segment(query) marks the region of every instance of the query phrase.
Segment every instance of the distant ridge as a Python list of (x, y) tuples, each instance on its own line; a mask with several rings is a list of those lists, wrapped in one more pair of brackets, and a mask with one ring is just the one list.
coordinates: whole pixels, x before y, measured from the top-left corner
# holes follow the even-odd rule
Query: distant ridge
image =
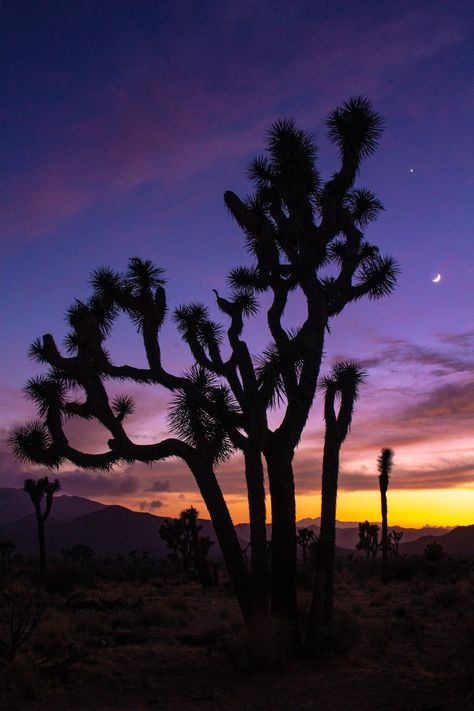
[[(116, 505), (109, 506), (81, 497), (61, 495), (55, 499), (51, 515), (46, 527), (49, 555), (60, 556), (63, 549), (80, 543), (90, 545), (98, 556), (126, 555), (134, 549), (139, 553), (144, 550), (157, 557), (165, 557), (169, 551), (159, 535), (159, 529), (166, 517), (131, 510), (125, 507)], [(36, 525), (31, 503), (21, 489), (0, 488), (0, 540), (11, 539), (15, 544), (18, 553), (27, 556), (34, 556), (37, 552)], [(447, 553), (458, 555), (474, 555), (474, 525), (458, 527), (454, 529), (427, 527), (416, 529), (393, 528), (404, 532), (400, 551), (408, 553), (422, 554), (427, 544), (432, 540), (439, 541)], [(336, 533), (336, 542), (341, 554), (354, 551), (358, 538), (358, 527), (348, 522), (338, 522)], [(250, 524), (236, 524), (236, 532), (244, 547), (250, 539)], [(318, 533), (320, 520), (306, 518), (297, 523), (297, 527), (310, 527)], [(203, 534), (217, 540), (210, 520), (200, 519)], [(211, 548), (211, 557), (220, 556), (217, 544)], [(271, 524), (267, 526), (269, 538), (271, 535)]]
[(423, 554), (426, 547), (430, 542), (435, 541), (442, 545), (444, 552), (451, 555), (465, 556), (474, 556), (474, 524), (466, 526), (458, 526), (446, 534), (438, 537), (430, 536), (424, 536), (414, 541), (401, 545), (400, 549), (402, 553), (411, 554)]
[[(22, 489), (10, 488), (0, 488), (0, 523), (6, 523), (13, 522), (32, 513), (32, 504), (30, 498), (24, 493)], [(78, 496), (59, 495), (54, 497), (54, 518), (61, 521), (69, 521), (81, 515), (107, 507), (102, 503)]]

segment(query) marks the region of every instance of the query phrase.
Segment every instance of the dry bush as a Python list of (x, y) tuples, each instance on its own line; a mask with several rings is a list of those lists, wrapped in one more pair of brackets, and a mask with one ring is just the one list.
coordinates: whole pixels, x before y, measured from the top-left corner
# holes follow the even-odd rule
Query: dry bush
[(46, 609), (45, 597), (35, 588), (16, 583), (0, 593), (0, 666), (4, 666), (12, 661), (21, 648), (28, 642), (36, 630)]

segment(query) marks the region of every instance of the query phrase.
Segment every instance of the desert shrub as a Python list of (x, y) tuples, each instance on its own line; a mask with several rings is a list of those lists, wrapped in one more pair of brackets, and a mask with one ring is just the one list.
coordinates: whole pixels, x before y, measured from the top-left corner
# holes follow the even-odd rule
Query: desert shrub
[(444, 555), (444, 553), (442, 545), (436, 541), (432, 541), (428, 543), (424, 550), (424, 556), (427, 561), (432, 561), (432, 562), (436, 561), (441, 560)]
[(0, 665), (4, 666), (13, 660), (18, 652), (30, 639), (36, 630), (42, 618), (46, 608), (46, 604), (44, 598), (36, 588), (16, 584), (0, 593)]

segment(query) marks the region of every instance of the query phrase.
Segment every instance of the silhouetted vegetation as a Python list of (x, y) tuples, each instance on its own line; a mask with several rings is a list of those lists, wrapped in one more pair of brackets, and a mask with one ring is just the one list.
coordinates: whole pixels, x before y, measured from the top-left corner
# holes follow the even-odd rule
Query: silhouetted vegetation
[(387, 583), (389, 579), (389, 569), (388, 562), (390, 547), (390, 543), (388, 529), (388, 519), (387, 492), (389, 484), (391, 470), (393, 466), (393, 459), (394, 453), (392, 449), (388, 448), (383, 448), (377, 462), (379, 473), (379, 485), (381, 496), (382, 530), (381, 546), (382, 554), (382, 582)]
[(297, 533), (296, 540), (297, 545), (301, 547), (303, 563), (306, 564), (307, 560), (307, 556), (308, 550), (313, 545), (317, 543), (318, 539), (313, 529), (304, 527), (302, 527), (297, 529)]
[[(40, 573), (41, 577), (44, 573), (46, 563), (46, 551), (45, 524), (50, 514), (52, 507), (54, 494), (61, 489), (60, 483), (57, 479), (50, 481), (47, 476), (37, 480), (27, 479), (24, 484), (24, 490), (30, 497), (34, 507), (37, 522), (39, 549)], [(45, 502), (43, 510), (42, 508), (43, 498)]]
[(202, 587), (211, 587), (213, 583), (207, 560), (208, 553), (214, 542), (207, 536), (199, 536), (202, 526), (197, 524), (198, 512), (193, 506), (181, 512), (179, 518), (167, 519), (160, 527), (160, 535), (172, 552), (177, 564), (186, 572), (194, 568)]
[[(249, 170), (255, 194), (242, 200), (230, 191), (225, 193), (225, 203), (242, 230), (254, 263), (231, 270), (229, 299), (216, 294), (217, 304), (228, 322), (227, 340), (228, 356), (223, 352), (224, 334), (221, 326), (211, 320), (205, 305), (194, 303), (177, 308), (174, 319), (196, 363), (186, 375), (178, 376), (166, 371), (162, 363), (158, 336), (167, 311), (163, 271), (150, 262), (133, 258), (125, 275), (104, 267), (95, 271), (91, 280), (93, 292), (88, 302), (76, 301), (67, 312), (71, 332), (67, 338), (68, 356), (62, 355), (50, 333), (32, 344), (31, 355), (51, 368), (49, 374), (30, 380), (26, 392), (37, 403), (41, 420), (18, 428), (11, 441), (18, 457), (54, 468), (68, 460), (78, 467), (107, 470), (120, 462), (152, 462), (175, 456), (185, 461), (195, 477), (211, 518), (249, 631), (259, 630), (270, 609), (285, 645), (294, 649), (299, 639), (296, 597), (296, 532), (293, 457), (307, 421), (316, 390), (325, 337), (331, 321), (350, 304), (363, 298), (378, 299), (390, 294), (395, 286), (398, 269), (392, 258), (379, 255), (379, 249), (365, 240), (362, 231), (377, 215), (383, 206), (371, 191), (353, 187), (363, 159), (375, 152), (382, 129), (382, 121), (366, 98), (356, 96), (332, 112), (326, 121), (330, 140), (339, 152), (339, 168), (327, 182), (322, 182), (316, 164), (316, 147), (312, 137), (289, 120), (277, 121), (269, 130), (266, 156), (253, 160)], [(104, 381), (129, 381), (161, 386), (174, 394), (169, 423), (178, 437), (142, 446), (132, 441), (125, 430), (125, 421), (135, 405), (127, 394), (109, 399)], [(250, 580), (230, 516), (214, 471), (236, 448), (243, 452), (249, 505), (251, 536)], [(103, 345), (119, 313), (127, 314), (142, 335), (148, 366), (115, 365)], [(62, 427), (65, 416), (96, 418), (110, 433), (107, 450), (100, 454), (81, 452), (69, 444)], [(265, 293), (271, 298), (267, 316), (271, 342), (255, 362), (242, 335), (245, 320), (258, 311), (258, 295)], [(266, 460), (272, 508), (271, 608), (265, 520), (265, 495), (262, 456)], [(304, 299), (303, 322), (291, 330), (283, 323), (289, 296), (298, 290)], [(267, 411), (278, 404), (282, 411), (281, 423), (273, 432), (268, 426)], [(81, 400), (71, 393), (73, 385), (84, 395)], [(327, 277), (327, 266), (333, 266), (334, 276)]]
[(424, 555), (426, 560), (429, 561), (434, 562), (442, 559), (444, 555), (443, 546), (436, 541), (431, 541), (433, 542), (428, 543), (424, 550)]
[(378, 534), (379, 528), (376, 524), (370, 524), (368, 520), (364, 522), (359, 522), (359, 540), (356, 546), (357, 549), (365, 552), (367, 558), (371, 557), (376, 558), (379, 548)]
[[(355, 363), (343, 362), (335, 365), (330, 376), (324, 379), (322, 385), (325, 391), (324, 417), (326, 425), (323, 458), (321, 509), (321, 522), (316, 561), (316, 573), (312, 600), (308, 620), (307, 641), (310, 646), (316, 646), (318, 634), (323, 627), (330, 628), (333, 622), (334, 600), (334, 574), (336, 535), (336, 513), (340, 450), (350, 428), (355, 403), (358, 397), (360, 384), (365, 380), (365, 371)], [(336, 397), (340, 400), (338, 411), (336, 415), (335, 405)]]

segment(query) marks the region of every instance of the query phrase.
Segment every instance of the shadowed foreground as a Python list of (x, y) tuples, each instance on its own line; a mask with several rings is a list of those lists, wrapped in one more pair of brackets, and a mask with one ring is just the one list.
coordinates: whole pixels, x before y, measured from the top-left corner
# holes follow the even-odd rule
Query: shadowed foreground
[[(396, 572), (400, 578), (381, 588), (379, 567), (361, 560), (341, 562), (336, 587), (336, 638), (328, 641), (321, 660), (276, 658), (270, 672), (255, 672), (248, 667), (243, 644), (244, 634), (238, 608), (225, 584), (205, 592), (196, 583), (154, 578), (147, 580), (90, 580), (85, 572), (78, 573), (73, 588), (57, 567), (49, 571), (46, 611), (35, 633), (2, 676), (2, 709), (114, 709), (118, 711), (145, 709), (212, 709), (270, 711), (318, 709), (416, 710), (471, 709), (474, 699), (474, 620), (472, 603), (474, 596), (474, 570), (471, 563), (446, 560), (430, 566), (417, 559), (402, 559)], [(300, 609), (309, 608), (310, 585), (304, 580), (299, 592)]]

